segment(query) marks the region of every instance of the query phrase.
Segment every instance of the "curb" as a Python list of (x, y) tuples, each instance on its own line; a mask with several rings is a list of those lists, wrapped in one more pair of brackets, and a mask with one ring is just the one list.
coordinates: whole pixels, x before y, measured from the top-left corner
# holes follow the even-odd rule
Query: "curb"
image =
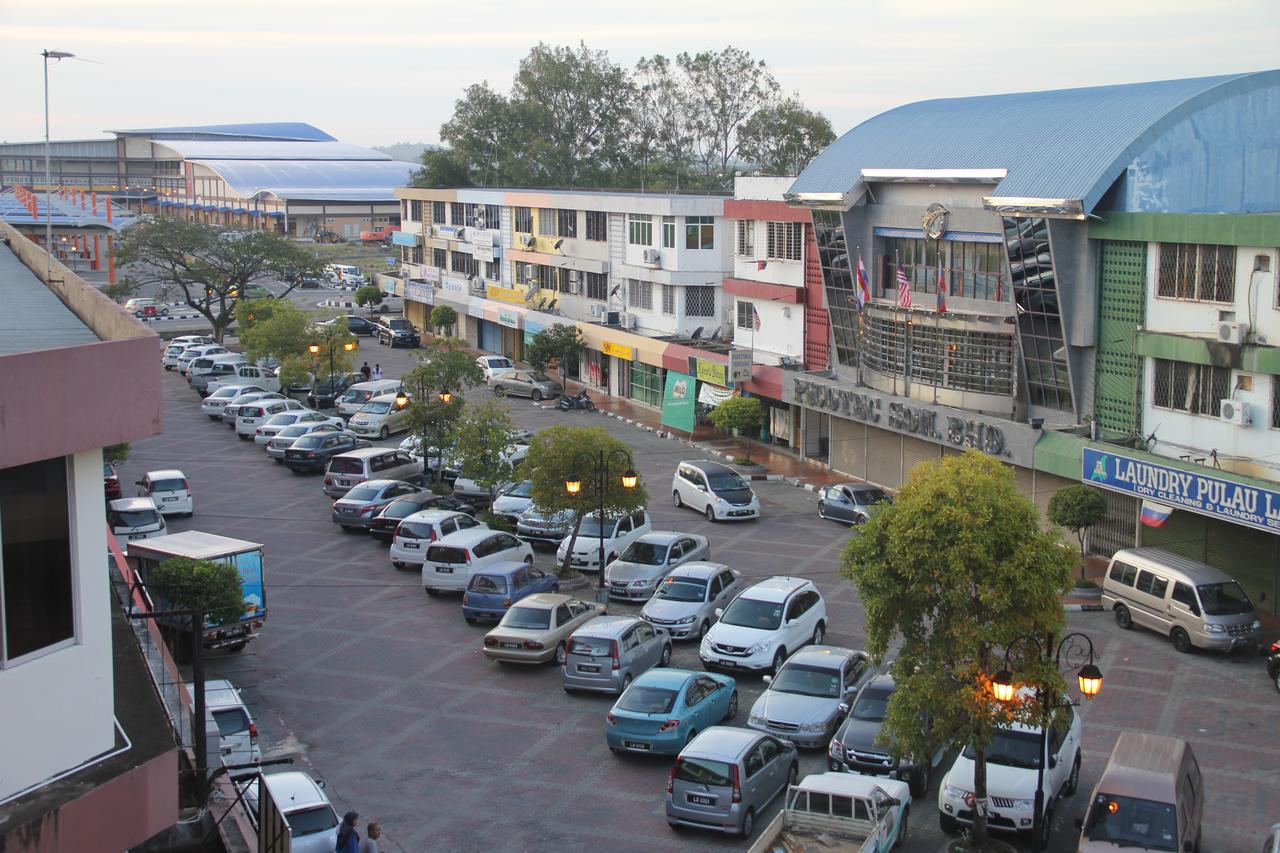
[(135, 317), (139, 322), (150, 323), (165, 321), (194, 319), (198, 319), (204, 316), (198, 313), (174, 314), (172, 313), (164, 316), (140, 317)]
[(1067, 612), (1106, 612), (1102, 604), (1064, 604), (1064, 610)]
[(323, 300), (317, 303), (316, 302), (316, 307), (356, 308), (358, 306), (353, 301), (331, 300)]

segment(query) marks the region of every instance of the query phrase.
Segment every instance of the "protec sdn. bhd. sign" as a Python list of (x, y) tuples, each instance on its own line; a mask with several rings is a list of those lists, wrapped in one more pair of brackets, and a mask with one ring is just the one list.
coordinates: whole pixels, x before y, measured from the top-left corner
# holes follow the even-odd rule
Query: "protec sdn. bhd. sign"
[(1096, 486), (1153, 500), (1180, 509), (1191, 511), (1273, 533), (1280, 533), (1280, 491), (1252, 486), (1201, 473), (1163, 465), (1093, 448), (1084, 448), (1082, 455), (1082, 481)]

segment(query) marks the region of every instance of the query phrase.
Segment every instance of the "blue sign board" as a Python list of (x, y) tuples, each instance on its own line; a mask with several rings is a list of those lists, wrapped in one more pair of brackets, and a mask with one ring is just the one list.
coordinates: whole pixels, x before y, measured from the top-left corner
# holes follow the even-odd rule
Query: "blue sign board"
[(1280, 532), (1280, 491), (1256, 487), (1209, 475), (1087, 447), (1082, 454), (1082, 481), (1096, 486), (1149, 499), (1180, 509), (1191, 511), (1270, 532)]
[(420, 236), (414, 233), (401, 231), (395, 231), (391, 233), (391, 241), (393, 245), (414, 247), (413, 246), (419, 245)]
[(428, 285), (420, 283), (416, 281), (409, 281), (406, 285), (405, 297), (409, 300), (427, 304), (434, 304), (434, 289)]

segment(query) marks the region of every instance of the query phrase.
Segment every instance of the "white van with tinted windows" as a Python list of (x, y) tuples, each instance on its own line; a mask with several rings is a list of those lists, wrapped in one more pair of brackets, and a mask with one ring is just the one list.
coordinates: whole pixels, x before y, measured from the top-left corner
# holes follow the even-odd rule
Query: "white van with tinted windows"
[(347, 420), (374, 397), (390, 394), (397, 394), (403, 390), (401, 381), (392, 379), (355, 383), (337, 399), (337, 414)]

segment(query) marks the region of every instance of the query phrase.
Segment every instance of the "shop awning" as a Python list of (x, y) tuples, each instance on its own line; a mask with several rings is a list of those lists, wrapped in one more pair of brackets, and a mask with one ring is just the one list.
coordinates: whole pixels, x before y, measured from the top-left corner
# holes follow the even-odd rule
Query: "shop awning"
[(780, 367), (755, 364), (753, 367), (751, 380), (743, 384), (743, 390), (751, 394), (780, 401), (784, 400), (782, 388), (784, 371)]
[(1082, 454), (1083, 448), (1089, 445), (1089, 441), (1081, 436), (1047, 430), (1042, 432), (1033, 449), (1034, 469), (1073, 480), (1080, 480)]
[[(617, 328), (582, 322), (577, 322), (578, 327), (582, 330), (584, 341), (589, 348), (599, 351), (606, 351), (606, 344), (612, 345), (608, 348), (616, 355), (623, 351), (629, 351), (630, 359), (657, 366), (665, 366), (665, 353), (669, 346), (668, 342), (634, 334)], [(687, 363), (675, 369), (683, 371), (687, 369)]]
[(775, 301), (787, 303), (799, 303), (803, 301), (804, 288), (794, 287), (747, 280), (730, 277), (725, 277), (724, 282), (724, 290), (726, 294), (771, 301)]

